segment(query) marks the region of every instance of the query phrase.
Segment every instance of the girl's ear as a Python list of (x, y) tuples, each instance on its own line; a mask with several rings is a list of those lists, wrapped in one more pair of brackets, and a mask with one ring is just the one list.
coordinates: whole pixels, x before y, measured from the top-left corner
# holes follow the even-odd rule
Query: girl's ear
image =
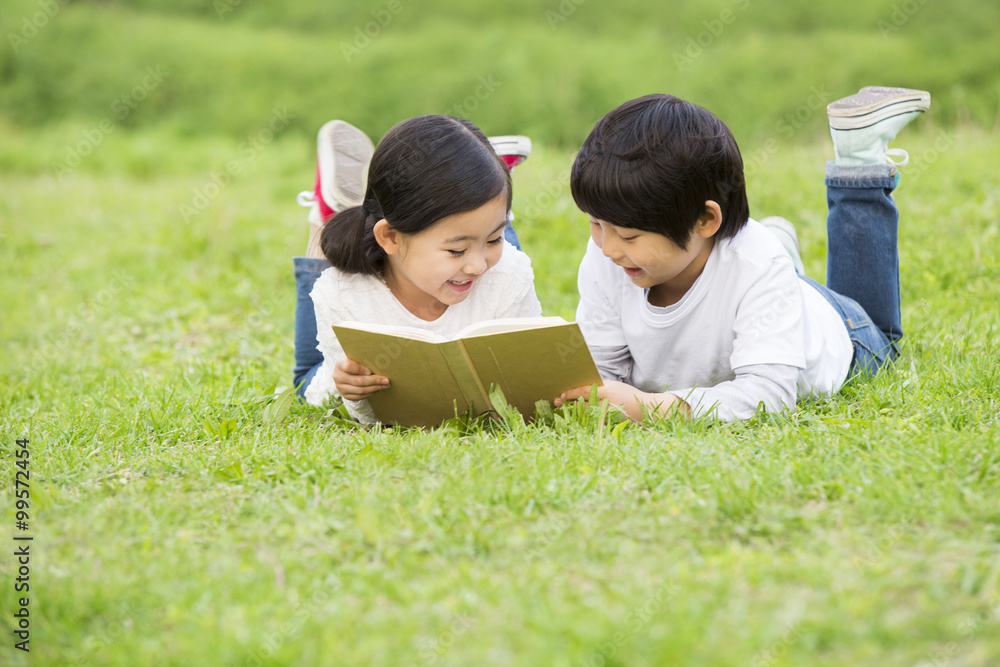
[(387, 255), (393, 255), (399, 252), (402, 244), (402, 237), (401, 233), (390, 225), (387, 220), (383, 218), (376, 223), (373, 228), (373, 233), (376, 241)]
[(718, 203), (712, 200), (705, 201), (705, 211), (698, 220), (695, 227), (695, 232), (700, 236), (704, 238), (709, 238), (715, 235), (718, 231), (722, 223), (722, 215), (721, 208)]

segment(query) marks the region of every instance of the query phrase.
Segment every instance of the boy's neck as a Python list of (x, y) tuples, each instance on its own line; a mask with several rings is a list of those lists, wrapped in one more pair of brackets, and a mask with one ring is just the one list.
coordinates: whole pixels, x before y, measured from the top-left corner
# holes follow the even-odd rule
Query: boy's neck
[(707, 239), (703, 249), (694, 258), (685, 269), (669, 280), (650, 287), (647, 292), (647, 299), (650, 304), (657, 307), (667, 307), (678, 303), (691, 288), (703, 272), (715, 244), (716, 238)]

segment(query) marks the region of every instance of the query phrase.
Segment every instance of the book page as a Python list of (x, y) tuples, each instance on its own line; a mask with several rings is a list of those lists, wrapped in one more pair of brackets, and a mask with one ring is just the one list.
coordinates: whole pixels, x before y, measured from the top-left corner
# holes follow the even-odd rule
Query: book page
[(414, 340), (435, 343), (445, 342), (450, 339), (444, 337), (434, 332), (404, 325), (393, 325), (347, 321), (334, 326), (339, 327), (384, 334)]
[(551, 326), (563, 325), (568, 323), (561, 317), (555, 316), (547, 317), (511, 318), (503, 318), (478, 322), (465, 327), (453, 336), (453, 340), (476, 336), (482, 336), (511, 331), (518, 331)]

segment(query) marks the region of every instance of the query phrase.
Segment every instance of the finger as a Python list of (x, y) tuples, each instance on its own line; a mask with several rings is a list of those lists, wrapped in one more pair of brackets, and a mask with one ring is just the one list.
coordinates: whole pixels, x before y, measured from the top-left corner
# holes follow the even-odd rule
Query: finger
[(387, 387), (390, 383), (389, 379), (383, 376), (371, 375), (357, 375), (342, 373), (336, 373), (334, 379), (336, 385), (343, 385), (347, 387), (362, 388), (374, 387), (383, 388)]
[(374, 386), (356, 388), (345, 388), (345, 391), (341, 392), (342, 397), (348, 400), (354, 401), (358, 401), (366, 399), (378, 392), (387, 388), (386, 386), (380, 385)]
[(371, 375), (372, 373), (369, 369), (361, 364), (346, 357), (342, 357), (335, 363), (335, 368), (347, 374), (356, 376)]
[(579, 398), (588, 398), (590, 394), (590, 386), (581, 386), (567, 391), (560, 395), (560, 399), (564, 402), (574, 401)]

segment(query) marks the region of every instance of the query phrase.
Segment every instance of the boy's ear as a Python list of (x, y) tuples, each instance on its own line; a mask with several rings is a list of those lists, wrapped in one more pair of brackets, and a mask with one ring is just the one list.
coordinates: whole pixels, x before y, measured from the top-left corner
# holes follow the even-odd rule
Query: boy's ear
[(704, 238), (709, 238), (715, 235), (718, 231), (722, 223), (722, 213), (721, 208), (718, 203), (712, 200), (705, 201), (705, 211), (698, 220), (695, 227), (695, 232), (700, 236)]
[(398, 253), (400, 249), (402, 240), (401, 233), (392, 227), (384, 217), (376, 223), (373, 228), (374, 237), (379, 246), (385, 251), (387, 255), (392, 255)]

